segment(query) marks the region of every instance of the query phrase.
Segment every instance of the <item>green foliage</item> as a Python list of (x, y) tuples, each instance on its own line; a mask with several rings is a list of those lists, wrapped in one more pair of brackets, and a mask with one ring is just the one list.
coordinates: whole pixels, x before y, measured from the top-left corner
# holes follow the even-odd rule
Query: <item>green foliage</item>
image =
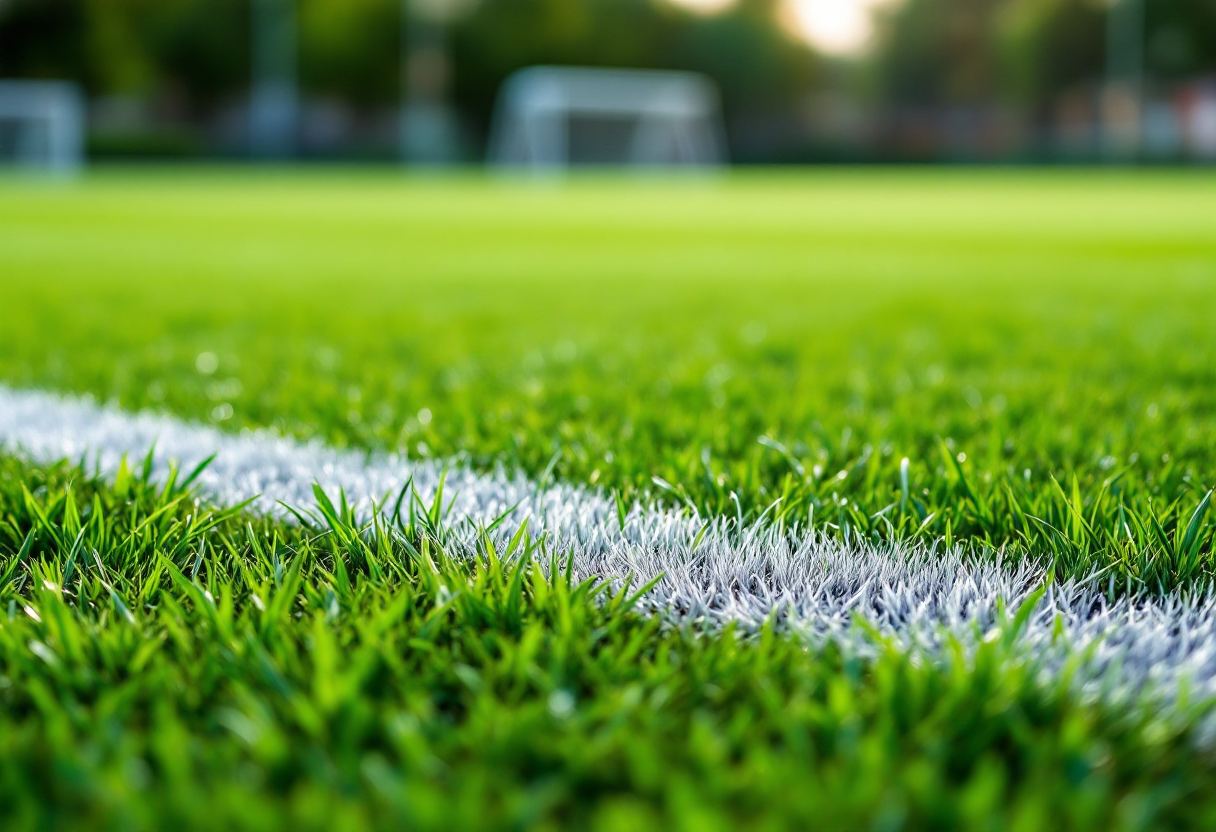
[(1216, 70), (1216, 3), (1188, 0), (1156, 0), (1145, 4), (1146, 48), (1145, 55), (1147, 71), (1152, 78), (1167, 81), (1190, 78)]
[[(780, 0), (739, 0), (711, 15), (697, 14), (666, 0), (483, 0), (466, 4), (448, 30), (453, 57), (452, 97), (470, 134), (484, 137), (496, 93), (509, 72), (537, 63), (668, 68), (705, 72), (723, 91), (737, 158), (769, 161), (797, 151), (800, 132), (778, 126), (798, 122), (815, 92), (868, 89), (881, 108), (876, 114), (903, 136), (894, 147), (885, 142), (852, 153), (892, 153), (923, 158), (926, 149), (914, 123), (903, 127), (907, 109), (953, 108), (998, 110), (1019, 104), (1031, 125), (1045, 126), (1059, 106), (1090, 111), (1105, 73), (1107, 0), (908, 0), (879, 4), (879, 34), (870, 53), (855, 61), (825, 61), (790, 31), (788, 5)], [(0, 76), (68, 78), (80, 82), (92, 95), (123, 97), (136, 124), (111, 123), (92, 147), (100, 153), (148, 156), (217, 152), (214, 135), (225, 111), (247, 95), (250, 80), (251, 0), (0, 0)], [(403, 0), (298, 0), (298, 78), (307, 99), (351, 108), (339, 111), (365, 127), (401, 101)], [(1216, 6), (1208, 0), (1155, 0), (1146, 3), (1145, 66), (1150, 86), (1192, 82), (1216, 71)], [(365, 134), (347, 153), (363, 153), (388, 140)]]
[(6, 828), (478, 829), (563, 828), (1102, 829), (1208, 828), (1216, 816), (1209, 788), (1216, 760), (1193, 744), (1188, 710), (1166, 718), (1144, 707), (1116, 713), (1073, 696), (1066, 674), (1047, 685), (1011, 651), (1023, 613), (1014, 613), (969, 659), (961, 648), (940, 667), (877, 641), (869, 660), (806, 644), (776, 631), (698, 633), (634, 611), (635, 592), (569, 576), (560, 558), (523, 532), (502, 552), (486, 544), (472, 560), (448, 557), (423, 505), (406, 509), (395, 524), (357, 525), (346, 507), (325, 502), (316, 519), (299, 528), (197, 505), (179, 484), (158, 491), (137, 466), (108, 488), (67, 465), (36, 469), (0, 456), (0, 822)]
[(1085, 94), (1086, 85), (1095, 86), (1105, 74), (1106, 4), (1094, 0), (1015, 0), (1005, 4), (1000, 13), (998, 33), (1002, 56), (1003, 91), (1017, 103), (1042, 108), (1054, 106), (1062, 94)]
[[(467, 5), (468, 12), (452, 23), (449, 35), (455, 55), (454, 94), (466, 117), (484, 124), (501, 81), (512, 71), (537, 62), (639, 67), (669, 67), (707, 72), (719, 83), (730, 105), (787, 105), (811, 87), (815, 60), (806, 45), (790, 36), (779, 24), (772, 0), (744, 0), (727, 13), (706, 17), (655, 0), (585, 0), (576, 4), (538, 0), (488, 0)], [(0, 3), (0, 74), (73, 78), (97, 95), (136, 95), (182, 112), (220, 106), (247, 92), (250, 72), (251, 0), (5, 0)], [(395, 106), (401, 99), (402, 38), (409, 25), (403, 18), (404, 0), (298, 0), (298, 75), (304, 94), (361, 108)]]
[(90, 94), (130, 96), (160, 95), (179, 110), (192, 105), (211, 104), (247, 89), (249, 70), (249, 0), (48, 0), (8, 0), (0, 4), (0, 72), (9, 77), (44, 77), (77, 80)]
[(511, 72), (534, 64), (558, 64), (662, 68), (701, 71), (715, 80), (730, 112), (789, 106), (810, 89), (816, 78), (816, 61), (808, 47), (788, 34), (778, 23), (780, 6), (772, 0), (742, 0), (721, 13), (710, 16), (695, 15), (663, 0), (588, 0), (575, 4), (554, 0), (491, 0), (473, 5), (470, 15), (453, 28), (456, 98), (481, 119), (487, 119), (501, 81)]
[(914, 105), (981, 104), (996, 100), (1000, 85), (997, 19), (1006, 2), (1002, 0), (911, 0), (889, 6), (879, 15), (882, 45), (873, 57), (879, 89), (884, 99), (893, 104)]
[(1207, 174), (925, 173), (886, 171), (736, 176), (719, 183), (624, 183), (588, 179), (549, 189), (506, 186), (473, 178), (405, 182), (387, 174), (109, 173), (60, 191), (4, 184), (0, 210), (0, 286), (6, 322), (0, 329), (0, 378), (12, 384), (84, 392), (132, 409), (153, 407), (234, 429), (258, 425), (336, 444), (460, 458), (485, 470), (499, 464), (613, 491), (626, 503), (648, 495), (707, 513), (799, 519), (843, 536), (940, 538), (1053, 560), (1061, 576), (1107, 570), (1119, 585), (1168, 586), (1213, 576), (1213, 515), (1196, 509), (1216, 482), (1215, 238), (1206, 219), (1216, 210)]
[(357, 106), (392, 104), (401, 99), (402, 0), (310, 0), (299, 4), (301, 85), (310, 93), (329, 98), (336, 98)]
[[(885, 102), (896, 105), (982, 105), (1019, 104), (1044, 114), (1068, 96), (1083, 103), (1094, 95), (1106, 76), (1107, 15), (1112, 3), (1097, 0), (905, 0), (879, 9), (879, 41), (868, 61), (874, 92)], [(1145, 3), (1145, 72), (1150, 82), (1167, 84), (1195, 78), (1216, 69), (1216, 5), (1195, 0), (1154, 0)]]

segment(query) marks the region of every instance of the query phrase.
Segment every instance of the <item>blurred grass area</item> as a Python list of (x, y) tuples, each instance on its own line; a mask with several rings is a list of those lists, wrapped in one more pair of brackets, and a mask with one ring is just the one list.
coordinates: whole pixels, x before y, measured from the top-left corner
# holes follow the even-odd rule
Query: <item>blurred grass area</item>
[(555, 476), (635, 495), (644, 491), (714, 512), (758, 514), (780, 497), (779, 516), (870, 537), (917, 534), (1049, 553), (1066, 573), (1113, 565), (1121, 578), (1166, 585), (1212, 574), (1212, 526), (1196, 507), (1216, 476), (1216, 177), (1209, 173), (1021, 170), (779, 170), (694, 179), (580, 177), (534, 184), (476, 176), (409, 177), (392, 170), (227, 169), (101, 170), (76, 183), (48, 187), (12, 179), (0, 183), (0, 378), (11, 384), (89, 393), (129, 408), (153, 407), (235, 428), (257, 424), (342, 445), (404, 449), (413, 455), (463, 455), (477, 467), (505, 464), (539, 475), (556, 456)]

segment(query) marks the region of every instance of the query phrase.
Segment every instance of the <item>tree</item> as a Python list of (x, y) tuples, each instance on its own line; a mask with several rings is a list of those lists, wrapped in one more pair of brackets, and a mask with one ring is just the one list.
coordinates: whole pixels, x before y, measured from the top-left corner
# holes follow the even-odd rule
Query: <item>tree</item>
[(1146, 71), (1151, 81), (1165, 82), (1216, 73), (1216, 0), (1152, 0), (1146, 6)]
[(1004, 92), (1013, 100), (1033, 109), (1048, 105), (1064, 92), (1082, 85), (1100, 83), (1105, 71), (1106, 5), (1102, 0), (1014, 0), (1008, 4), (1000, 21), (1000, 32), (1003, 67)]
[(1000, 90), (1000, 65), (996, 38), (997, 20), (1006, 0), (907, 0), (887, 8), (878, 15), (876, 46), (871, 68), (875, 91), (883, 102), (896, 105), (919, 105), (972, 104), (993, 100)]
[(745, 104), (755, 106), (791, 105), (793, 99), (810, 88), (815, 76), (815, 59), (809, 48), (787, 35), (778, 24), (774, 0), (742, 0), (731, 10), (707, 17), (695, 15), (658, 0), (485, 0), (454, 32), (457, 101), (468, 111), (486, 120), (499, 84), (513, 71), (535, 64), (554, 64), (681, 69), (703, 72), (714, 79), (723, 93), (728, 112)]

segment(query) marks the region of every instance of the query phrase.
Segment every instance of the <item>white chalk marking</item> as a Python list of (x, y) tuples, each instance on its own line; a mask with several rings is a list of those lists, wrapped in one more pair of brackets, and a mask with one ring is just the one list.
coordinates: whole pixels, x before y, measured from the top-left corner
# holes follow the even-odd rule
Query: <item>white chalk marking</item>
[[(153, 413), (131, 414), (90, 400), (0, 387), (0, 446), (44, 464), (66, 458), (112, 476), (124, 455), (136, 462), (154, 445), (157, 476), (163, 477), (172, 459), (188, 470), (213, 454), (217, 457), (197, 481), (201, 492), (221, 506), (256, 498), (250, 510), (283, 515), (279, 502), (306, 509), (314, 505), (313, 482), (335, 497), (340, 490), (364, 511), (393, 498), (407, 482), (429, 503), (446, 469), (447, 518), (455, 545), (473, 550), (478, 528), (510, 512), (495, 534), (509, 536), (526, 520), (549, 538), (549, 550), (572, 554), (576, 573), (620, 581), (630, 574), (637, 584), (663, 574), (650, 598), (670, 616), (757, 625), (772, 614), (812, 638), (864, 643), (851, 621), (859, 615), (902, 643), (936, 653), (951, 636), (973, 647), (1044, 583), (1042, 566), (1031, 562), (1009, 563), (967, 555), (962, 549), (906, 544), (843, 543), (817, 534), (758, 525), (740, 529), (728, 518), (703, 519), (656, 505), (634, 505), (621, 524), (614, 501), (596, 490), (561, 484), (539, 486), (520, 476), (392, 455), (334, 449), (258, 431), (235, 434)], [(1072, 581), (1051, 586), (1018, 637), (1019, 650), (1050, 674), (1082, 650), (1089, 654), (1076, 678), (1081, 690), (1111, 699), (1171, 701), (1187, 679), (1191, 698), (1216, 695), (1216, 614), (1211, 591), (1106, 599), (1100, 587)]]

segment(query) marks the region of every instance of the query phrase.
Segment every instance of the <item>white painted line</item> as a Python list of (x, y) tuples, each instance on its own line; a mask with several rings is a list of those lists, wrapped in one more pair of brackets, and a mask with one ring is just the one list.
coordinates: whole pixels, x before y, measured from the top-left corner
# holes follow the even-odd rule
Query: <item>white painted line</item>
[[(701, 520), (686, 513), (651, 505), (634, 505), (621, 526), (614, 502), (597, 491), (561, 484), (542, 487), (501, 471), (485, 474), (457, 465), (448, 472), (445, 493), (452, 495), (447, 517), (455, 545), (470, 550), (476, 544), (477, 528), (512, 510), (496, 534), (509, 537), (525, 519), (548, 536), (551, 550), (573, 554), (575, 572), (618, 581), (631, 574), (638, 584), (662, 573), (652, 599), (670, 615), (714, 621), (736, 620), (753, 625), (774, 614), (814, 639), (831, 638), (864, 645), (851, 620), (858, 615), (902, 642), (936, 652), (953, 636), (972, 646), (1001, 623), (1000, 604), (1011, 612), (1043, 583), (1043, 572), (1037, 563), (1004, 563), (968, 556), (963, 550), (900, 544), (840, 543), (817, 534), (755, 526), (739, 530), (730, 519)], [(82, 399), (0, 387), (0, 446), (45, 463), (68, 457), (112, 476), (125, 454), (136, 463), (154, 444), (158, 475), (163, 476), (171, 458), (188, 470), (214, 453), (216, 458), (199, 479), (200, 490), (219, 505), (232, 505), (257, 497), (251, 510), (281, 514), (277, 501), (301, 508), (313, 507), (312, 484), (319, 481), (333, 497), (340, 490), (365, 511), (395, 495), (410, 479), (423, 500), (429, 503), (446, 466), (433, 461), (334, 449), (259, 432), (234, 434), (152, 413), (131, 414)], [(1172, 700), (1186, 678), (1192, 698), (1216, 694), (1216, 606), (1212, 592), (1106, 600), (1099, 588), (1073, 582), (1052, 586), (1020, 634), (1020, 649), (1051, 673), (1079, 650), (1092, 652), (1077, 677), (1085, 691), (1119, 699), (1151, 694)]]

